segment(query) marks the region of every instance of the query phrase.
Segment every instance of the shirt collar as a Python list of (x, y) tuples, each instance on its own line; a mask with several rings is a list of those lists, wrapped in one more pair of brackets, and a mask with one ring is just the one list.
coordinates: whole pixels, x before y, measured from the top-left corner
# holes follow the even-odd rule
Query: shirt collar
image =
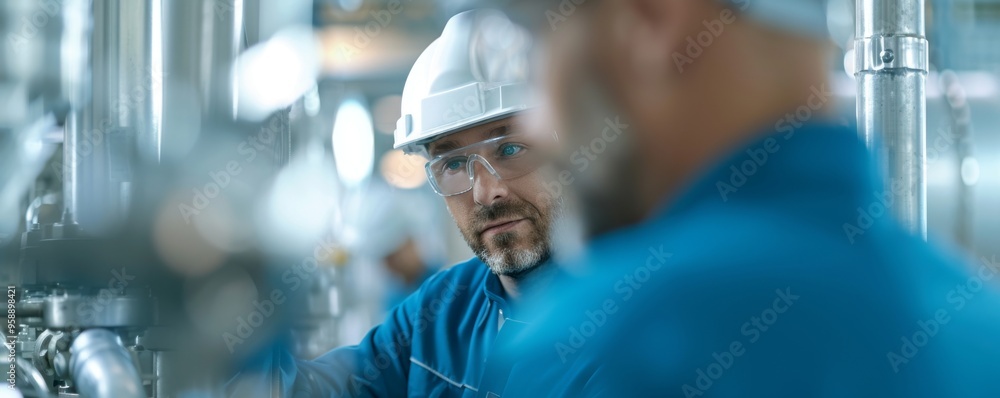
[[(495, 303), (503, 313), (504, 318), (517, 320), (523, 322), (520, 317), (523, 315), (518, 309), (516, 304), (512, 301), (500, 282), (499, 276), (492, 272), (489, 272), (483, 283), (483, 290), (488, 299)], [(551, 260), (550, 260), (538, 266), (528, 278), (534, 277), (541, 272), (551, 273), (546, 276), (554, 280), (567, 276), (563, 269), (558, 266)], [(535, 296), (545, 293), (543, 292), (548, 286), (548, 282), (540, 284), (536, 284), (523, 292), (523, 300), (530, 302), (537, 299)], [(515, 313), (518, 317), (512, 317)]]
[(489, 299), (500, 306), (504, 311), (509, 313), (509, 305), (506, 299), (507, 297), (499, 278), (500, 277), (491, 271), (487, 276), (483, 286), (483, 290)]

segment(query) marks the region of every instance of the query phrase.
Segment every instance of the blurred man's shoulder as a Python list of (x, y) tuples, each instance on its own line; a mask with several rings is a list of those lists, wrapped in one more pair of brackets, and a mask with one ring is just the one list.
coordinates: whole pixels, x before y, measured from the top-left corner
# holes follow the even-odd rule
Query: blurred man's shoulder
[(746, 288), (747, 280), (787, 283), (791, 282), (812, 288), (830, 290), (870, 288), (877, 292), (892, 286), (906, 293), (945, 280), (952, 282), (967, 276), (971, 268), (960, 257), (909, 234), (889, 219), (877, 223), (862, 237), (852, 240), (845, 236), (836, 223), (819, 223), (779, 214), (753, 213), (727, 210), (723, 215), (693, 214), (689, 217), (676, 217), (669, 223), (643, 225), (610, 235), (595, 243), (589, 250), (588, 268), (612, 272), (598, 272), (597, 282), (607, 284), (606, 278), (650, 281), (655, 285), (680, 285), (701, 284), (719, 286), (731, 282), (736, 289)]

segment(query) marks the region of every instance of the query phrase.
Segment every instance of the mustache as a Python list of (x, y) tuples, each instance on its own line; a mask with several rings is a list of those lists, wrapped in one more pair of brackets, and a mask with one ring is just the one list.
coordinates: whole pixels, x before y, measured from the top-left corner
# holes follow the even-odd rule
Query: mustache
[(474, 217), (477, 231), (481, 231), (488, 223), (499, 219), (513, 217), (520, 217), (533, 219), (531, 208), (526, 203), (508, 202), (500, 202), (487, 206), (480, 207), (475, 210)]

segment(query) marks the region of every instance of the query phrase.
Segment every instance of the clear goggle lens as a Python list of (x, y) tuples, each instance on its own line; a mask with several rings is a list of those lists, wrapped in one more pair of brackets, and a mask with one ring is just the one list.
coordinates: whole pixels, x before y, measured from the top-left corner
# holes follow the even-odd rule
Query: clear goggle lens
[(433, 188), (441, 196), (451, 196), (461, 194), (472, 189), (475, 176), (476, 162), (480, 163), (483, 169), (499, 179), (515, 179), (530, 173), (540, 167), (544, 159), (543, 152), (538, 146), (540, 138), (525, 134), (503, 135), (445, 153), (434, 158), (426, 164), (427, 174)]

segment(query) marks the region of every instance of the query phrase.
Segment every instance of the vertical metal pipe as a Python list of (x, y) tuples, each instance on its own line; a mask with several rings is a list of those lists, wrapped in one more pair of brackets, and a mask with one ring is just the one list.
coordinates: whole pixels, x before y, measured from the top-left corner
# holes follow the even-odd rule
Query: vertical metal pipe
[(111, 96), (110, 111), (112, 117), (117, 116), (119, 124), (135, 137), (135, 143), (140, 155), (146, 160), (156, 161), (160, 137), (157, 124), (154, 120), (154, 87), (159, 84), (160, 66), (153, 64), (153, 36), (152, 32), (153, 4), (151, 0), (120, 0), (115, 3), (119, 8), (118, 31), (120, 47), (117, 60), (118, 80), (117, 84), (110, 82), (116, 90)]
[(926, 109), (925, 88), (928, 65), (928, 47), (925, 35), (925, 0), (857, 0), (855, 53), (857, 65), (856, 79), (858, 86), (857, 114), (860, 133), (872, 151), (885, 179), (883, 190), (892, 193), (893, 200), (890, 207), (897, 218), (913, 233), (926, 237)]
[(67, 139), (71, 152), (68, 158), (69, 179), (73, 187), (67, 189), (77, 221), (86, 228), (100, 230), (119, 220), (129, 207), (133, 169), (137, 166), (136, 154), (146, 161), (156, 162), (160, 138), (153, 97), (157, 94), (160, 67), (153, 64), (152, 27), (152, 0), (93, 0), (89, 60), (90, 87), (86, 105), (71, 125), (71, 136)]
[(166, 133), (163, 144), (163, 156), (178, 159), (185, 157), (198, 137), (201, 128), (200, 119), (214, 118), (224, 121), (235, 121), (236, 99), (236, 86), (232, 65), (239, 52), (243, 30), (243, 0), (187, 0), (183, 1), (163, 1), (163, 57), (167, 82), (164, 88), (163, 128)]
[(63, 155), (63, 169), (64, 223), (75, 223), (78, 212), (78, 188), (80, 184), (80, 176), (79, 169), (81, 162), (78, 143), (83, 134), (83, 112), (90, 98), (90, 80), (84, 77), (88, 74), (88, 61), (90, 53), (91, 23), (91, 11), (89, 2), (85, 0), (67, 0), (64, 4), (63, 20), (66, 31), (62, 45), (64, 90), (68, 93), (70, 112), (67, 116), (64, 132)]
[(78, 188), (80, 185), (80, 179), (79, 168), (80, 162), (77, 156), (78, 152), (78, 140), (82, 133), (82, 115), (80, 111), (73, 108), (67, 118), (64, 130), (63, 157), (63, 184), (64, 206), (62, 223), (67, 224), (76, 223), (79, 210), (78, 203)]
[(176, 396), (178, 392), (171, 389), (176, 387), (171, 368), (168, 363), (169, 362), (171, 353), (166, 351), (154, 351), (154, 372), (157, 378), (153, 385), (154, 397), (161, 398)]

